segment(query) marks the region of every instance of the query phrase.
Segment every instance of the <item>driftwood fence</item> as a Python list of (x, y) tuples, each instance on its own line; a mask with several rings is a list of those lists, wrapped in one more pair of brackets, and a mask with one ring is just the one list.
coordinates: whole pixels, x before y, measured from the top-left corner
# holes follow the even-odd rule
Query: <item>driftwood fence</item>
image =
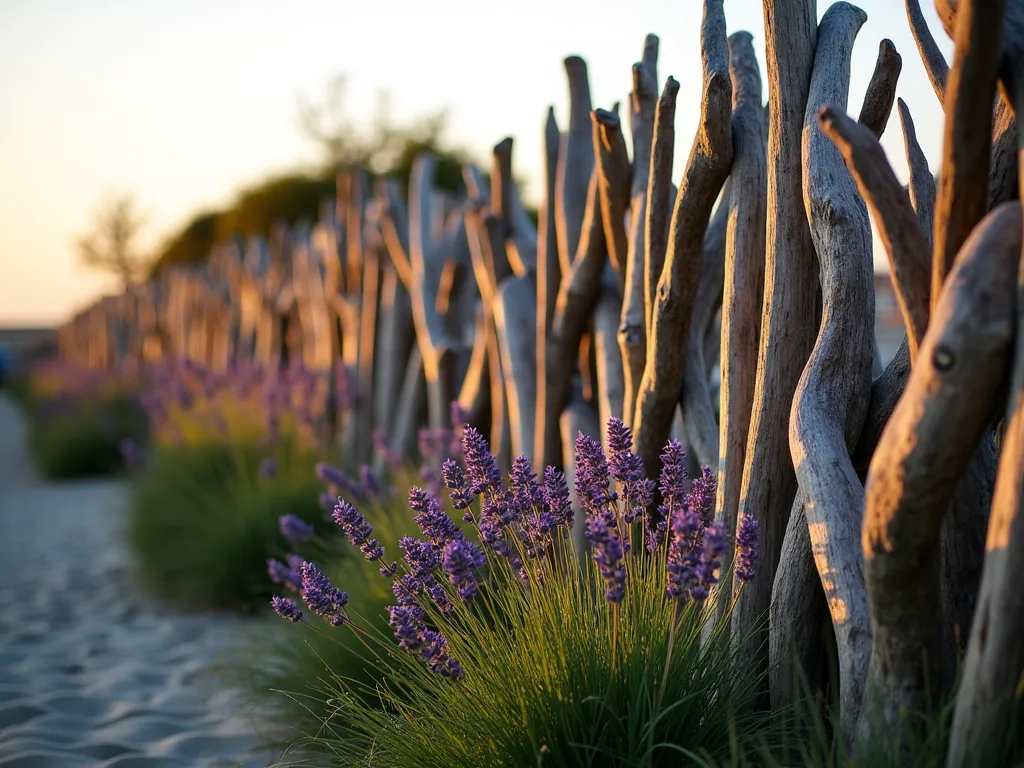
[[(703, 96), (698, 130), (676, 188), (672, 181), (676, 80), (657, 76), (658, 37), (647, 37), (626, 106), (633, 156), (627, 152), (620, 109), (593, 109), (585, 61), (567, 57), (570, 122), (562, 131), (549, 111), (544, 129), (546, 191), (536, 229), (526, 215), (512, 176), (512, 139), (495, 145), (489, 187), (477, 167), (465, 167), (466, 196), (458, 199), (434, 189), (435, 159), (417, 159), (407, 201), (390, 180), (370, 185), (362, 171), (345, 171), (314, 227), (277, 228), (264, 239), (224, 243), (203, 266), (169, 269), (125, 295), (103, 299), (60, 330), (61, 352), (91, 366), (135, 364), (165, 356), (187, 357), (222, 371), (240, 356), (272, 367), (295, 359), (329, 377), (340, 360), (356, 401), (338, 428), (344, 458), (370, 462), (372, 430), (383, 429), (396, 449), (412, 455), (420, 427), (445, 428), (454, 400), (486, 431), (506, 467), (516, 453), (571, 468), (573, 438), (579, 430), (597, 436), (609, 415), (623, 418), (635, 430), (637, 450), (652, 477), (669, 434), (681, 434), (696, 460), (718, 468), (717, 514), (732, 531), (744, 514), (758, 518), (762, 535), (758, 578), (743, 591), (732, 618), (736, 636), (749, 634), (767, 614), (767, 628), (752, 635), (750, 658), (772, 672), (764, 703), (779, 707), (792, 700), (794, 662), (821, 686), (830, 656), (838, 661), (842, 721), (849, 740), (897, 722), (901, 708), (921, 710), (953, 688), (957, 654), (966, 651), (949, 748), (949, 765), (984, 764), (984, 749), (1015, 724), (1007, 716), (1024, 661), (1024, 510), (1024, 303), (1015, 108), (1024, 94), (1024, 0), (935, 0), (946, 32), (956, 41), (952, 66), (943, 59), (915, 0), (906, 0), (908, 19), (946, 121), (938, 184), (918, 144), (909, 107), (896, 106), (910, 170), (909, 186), (899, 184), (878, 142), (889, 122), (902, 58), (885, 39), (858, 118), (847, 116), (851, 50), (866, 13), (841, 1), (819, 18), (814, 0), (765, 0), (766, 86), (746, 31), (727, 36), (722, 0), (705, 0), (702, 28)], [(871, 216), (882, 239), (907, 332), (904, 344), (887, 367), (874, 377)], [(720, 391), (711, 385), (711, 372), (720, 361)]]

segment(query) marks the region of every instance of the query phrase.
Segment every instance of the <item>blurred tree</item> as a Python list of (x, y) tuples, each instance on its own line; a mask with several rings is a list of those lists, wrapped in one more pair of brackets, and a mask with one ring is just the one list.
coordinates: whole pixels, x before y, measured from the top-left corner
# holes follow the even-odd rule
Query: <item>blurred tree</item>
[(137, 249), (136, 241), (145, 219), (135, 211), (134, 197), (129, 193), (109, 196), (95, 212), (92, 230), (77, 240), (75, 244), (83, 263), (88, 266), (115, 274), (121, 279), (125, 288), (144, 275), (149, 259)]
[(213, 246), (217, 241), (217, 231), (218, 221), (222, 213), (217, 211), (207, 211), (194, 216), (185, 227), (166, 241), (153, 265), (154, 272), (167, 265), (188, 263), (200, 261), (208, 256)]

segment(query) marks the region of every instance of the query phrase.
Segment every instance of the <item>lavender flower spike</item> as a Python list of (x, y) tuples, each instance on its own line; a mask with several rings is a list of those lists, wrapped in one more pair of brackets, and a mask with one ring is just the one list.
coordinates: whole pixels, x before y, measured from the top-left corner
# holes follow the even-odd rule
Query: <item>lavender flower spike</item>
[(608, 489), (609, 481), (609, 469), (606, 458), (599, 442), (579, 431), (575, 444), (574, 453), (576, 469), (574, 483), (577, 496), (589, 516), (600, 514), (606, 511), (606, 504), (611, 500)]
[(742, 583), (752, 580), (756, 574), (756, 569), (755, 565), (759, 555), (758, 538), (758, 521), (749, 515), (744, 515), (739, 524), (736, 538), (737, 552), (734, 574), (737, 580)]
[(560, 472), (551, 465), (545, 468), (544, 479), (544, 492), (545, 502), (554, 520), (556, 525), (563, 525), (571, 529), (574, 522), (574, 516), (569, 491), (564, 473)]
[(371, 537), (373, 532), (372, 527), (365, 518), (353, 505), (339, 497), (333, 511), (332, 519), (343, 531), (347, 535), (354, 546), (358, 546), (368, 561), (376, 561), (383, 556), (384, 550), (377, 540)]
[(622, 484), (624, 500), (623, 519), (627, 524), (633, 522), (639, 513), (644, 512), (653, 499), (653, 484), (646, 477), (642, 460), (639, 456), (632, 452), (632, 432), (620, 419), (613, 417), (609, 419), (607, 430), (609, 454), (608, 464), (615, 479)]
[(316, 566), (308, 561), (303, 563), (300, 569), (302, 582), (302, 597), (311, 610), (319, 616), (330, 621), (332, 626), (340, 626), (345, 620), (343, 610), (348, 601), (348, 594), (334, 586), (326, 575)]
[(449, 576), (449, 580), (456, 588), (461, 598), (467, 603), (476, 594), (478, 587), (474, 569), (484, 566), (486, 560), (479, 548), (472, 542), (464, 538), (460, 540), (450, 540), (445, 544), (441, 557), (442, 563)]
[(466, 510), (471, 504), (474, 496), (470, 491), (461, 467), (458, 463), (451, 459), (447, 459), (442, 466), (442, 475), (445, 485), (450, 491), (450, 496), (453, 506), (458, 510)]
[(293, 514), (288, 514), (279, 517), (279, 525), (280, 531), (286, 540), (297, 543), (308, 541), (313, 536), (314, 530), (313, 526), (307, 523), (297, 516)]
[(462, 538), (463, 534), (445, 512), (437, 498), (421, 488), (413, 486), (409, 492), (409, 507), (415, 514), (415, 521), (422, 531), (431, 541), (435, 546), (442, 547), (446, 542), (456, 539)]
[(301, 587), (301, 576), (295, 568), (280, 562), (272, 558), (267, 559), (268, 574), (272, 582), (276, 584), (281, 584), (294, 591), (298, 591)]
[(303, 616), (302, 612), (294, 601), (290, 599), (277, 596), (273, 596), (271, 602), (273, 609), (278, 615), (293, 622), (297, 622), (301, 620)]
[(485, 439), (474, 427), (468, 426), (463, 431), (463, 448), (471, 492), (476, 495), (495, 490), (501, 486), (501, 473)]
[(705, 521), (710, 521), (714, 514), (717, 490), (717, 479), (710, 467), (704, 465), (701, 477), (693, 479), (692, 487), (687, 499), (689, 506), (701, 515)]

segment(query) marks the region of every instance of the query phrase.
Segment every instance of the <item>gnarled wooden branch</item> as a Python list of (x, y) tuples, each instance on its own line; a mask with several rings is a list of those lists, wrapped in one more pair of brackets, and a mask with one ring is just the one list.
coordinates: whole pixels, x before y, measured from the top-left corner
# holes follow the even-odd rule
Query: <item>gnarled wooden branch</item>
[(811, 235), (821, 268), (823, 314), (817, 341), (795, 391), (791, 416), (789, 442), (800, 491), (806, 498), (805, 511), (815, 563), (828, 601), (837, 644), (840, 693), (840, 718), (849, 739), (854, 734), (870, 655), (870, 621), (857, 544), (863, 505), (863, 488), (849, 457), (860, 435), (869, 402), (874, 332), (874, 293), (871, 233), (868, 213), (840, 153), (827, 134), (848, 99), (851, 51), (857, 34), (867, 17), (863, 10), (841, 1), (832, 5), (821, 20), (806, 115), (803, 149), (805, 204)]
[(992, 114), (997, 78), (1002, 60), (1000, 43), (1005, 0), (963, 0), (957, 14), (954, 58), (947, 84), (945, 98), (946, 118), (943, 145), (942, 171), (939, 181), (934, 233), (931, 296), (932, 307), (937, 302), (947, 274), (958, 251), (986, 210), (991, 142)]
[[(864, 565), (871, 611), (874, 644), (869, 684), (879, 698), (884, 727), (897, 724), (900, 710), (924, 711), (927, 679), (937, 679), (939, 594), (938, 570), (940, 528), (955, 487), (989, 423), (993, 400), (1003, 381), (1013, 331), (1012, 314), (1014, 283), (1021, 247), (1021, 211), (1019, 203), (1007, 203), (990, 213), (963, 246), (933, 314), (905, 392), (883, 434), (868, 473), (863, 531)], [(862, 730), (877, 726), (865, 719)]]
[(988, 531), (984, 569), (979, 599), (963, 669), (963, 682), (957, 697), (946, 764), (952, 768), (1001, 764), (1008, 756), (1000, 753), (1013, 729), (1019, 734), (1023, 725), (1018, 714), (1014, 720), (1015, 693), (1024, 670), (1024, 592), (1019, 588), (1024, 578), (1024, 419), (1024, 267), (1019, 268), (1014, 323), (1016, 327), (1010, 395), (1005, 419), (997, 481)]
[(814, 316), (818, 279), (802, 194), (801, 138), (816, 44), (817, 22), (814, 0), (768, 0), (764, 3), (768, 86), (768, 178), (764, 300), (756, 382), (737, 517), (749, 514), (759, 521), (760, 550), (758, 578), (747, 584), (735, 604), (732, 626), (734, 636), (750, 637), (750, 660), (763, 670), (767, 663), (767, 649), (763, 633), (754, 631), (770, 607), (771, 592), (786, 526), (796, 492), (796, 481), (792, 463), (786, 451), (790, 407), (796, 386), (815, 341)]
[(895, 97), (895, 92), (902, 66), (902, 60), (891, 40), (883, 39), (879, 45), (879, 51), (872, 77), (867, 88), (858, 121), (872, 131), (877, 138), (881, 137), (887, 124)]
[[(613, 266), (608, 262), (605, 267), (599, 298), (594, 308), (593, 317), (595, 367), (597, 374), (597, 397), (599, 424), (607, 424), (610, 417), (622, 418), (625, 388), (624, 371), (618, 340), (618, 327), (622, 296), (618, 278)], [(607, 430), (602, 430), (604, 437), (602, 444), (607, 448)]]
[(993, 135), (990, 162), (987, 208), (990, 210), (1000, 204), (1019, 197), (1017, 180), (1018, 174), (1017, 125), (1013, 109), (1003, 94), (1000, 92), (993, 119)]
[[(764, 135), (761, 79), (750, 32), (737, 32), (729, 37), (733, 105), (732, 126), (734, 157), (730, 173), (728, 208), (721, 334), (721, 369), (719, 449), (716, 518), (725, 525), (730, 541), (734, 538), (756, 375), (764, 281), (766, 214), (766, 139)], [(716, 611), (723, 612), (732, 596), (731, 577), (732, 548), (727, 548), (723, 561), (723, 579), (718, 593), (726, 598), (718, 601)]]
[[(667, 440), (685, 369), (687, 340), (690, 332), (691, 315), (702, 261), (704, 237), (712, 207), (728, 175), (733, 153), (731, 130), (731, 86), (724, 12), (721, 0), (706, 0), (701, 34), (705, 86), (700, 121), (677, 198), (669, 233), (669, 248), (653, 300), (647, 359), (637, 398), (633, 419), (637, 454), (642, 458), (649, 477), (657, 476), (662, 448)], [(648, 275), (650, 279), (654, 252), (654, 229), (648, 228)], [(649, 223), (657, 194), (649, 187)]]
[(835, 143), (872, 213), (888, 257), (897, 300), (907, 328), (912, 364), (928, 324), (929, 310), (928, 280), (929, 268), (928, 249), (907, 193), (897, 180), (876, 137), (867, 127), (854, 122), (837, 110), (821, 125), (827, 136)]
[(656, 65), (659, 41), (655, 35), (647, 35), (643, 59), (634, 65), (630, 117), (633, 149), (632, 180), (630, 192), (630, 220), (626, 259), (625, 281), (618, 340), (625, 368), (624, 420), (628, 425), (632, 420), (635, 396), (644, 367), (646, 355), (646, 311), (645, 306), (647, 193), (651, 166), (651, 154), (657, 97)]
[(934, 39), (923, 16), (919, 0), (906, 0), (906, 9), (909, 23), (928, 76), (940, 104), (944, 103), (946, 85), (949, 73), (949, 66)]
[(563, 135), (558, 156), (555, 203), (555, 217), (559, 259), (562, 275), (568, 275), (580, 240), (587, 200), (587, 191), (594, 165), (590, 122), (591, 96), (586, 62), (578, 56), (571, 56), (563, 60), (569, 84), (570, 114), (568, 131)]

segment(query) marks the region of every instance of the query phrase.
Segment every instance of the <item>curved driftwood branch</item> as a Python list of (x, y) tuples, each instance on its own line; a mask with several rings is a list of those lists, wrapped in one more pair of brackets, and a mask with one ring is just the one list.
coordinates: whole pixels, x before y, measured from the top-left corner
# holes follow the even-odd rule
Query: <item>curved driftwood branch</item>
[(990, 210), (1002, 203), (1019, 197), (1017, 178), (1018, 173), (1017, 126), (1013, 108), (1002, 93), (1000, 93), (993, 120), (993, 135), (990, 162), (987, 209)]
[(631, 171), (619, 117), (615, 112), (598, 109), (592, 113), (594, 147), (597, 160), (598, 187), (604, 233), (609, 259), (619, 278), (620, 285), (624, 284), (627, 259), (627, 239), (625, 227), (625, 213), (629, 206)]
[(555, 222), (556, 179), (559, 162), (560, 135), (553, 108), (549, 108), (544, 130), (544, 155), (545, 193), (539, 214), (540, 230), (539, 234), (537, 274), (536, 367), (537, 373), (535, 443), (533, 457), (539, 466), (560, 465), (561, 459), (558, 425), (547, 421), (547, 400), (550, 396), (547, 384), (547, 369), (546, 352), (551, 323), (554, 315), (561, 276)]
[[(763, 121), (761, 77), (749, 32), (737, 32), (729, 37), (733, 105), (732, 126), (734, 157), (730, 173), (728, 209), (722, 313), (720, 413), (718, 473), (716, 518), (726, 526), (730, 542), (734, 538), (756, 375), (764, 281), (766, 216), (766, 143)], [(730, 547), (725, 553), (722, 570), (723, 579), (718, 593), (731, 598), (731, 565), (733, 552)], [(719, 600), (716, 610), (722, 613), (729, 602)]]
[(757, 629), (770, 606), (771, 592), (786, 527), (796, 493), (796, 482), (792, 462), (786, 449), (790, 407), (796, 386), (814, 343), (816, 329), (814, 323), (818, 279), (816, 261), (803, 203), (802, 182), (801, 139), (816, 45), (817, 19), (814, 0), (772, 0), (764, 4), (768, 86), (767, 209), (764, 298), (756, 383), (741, 486), (738, 519), (748, 514), (759, 520), (760, 549), (758, 578), (747, 584), (737, 599), (731, 625), (735, 636), (750, 636), (750, 661), (766, 672), (767, 646), (765, 635)]
[[(699, 126), (676, 201), (668, 238), (669, 247), (653, 299), (647, 359), (636, 402), (633, 421), (637, 454), (642, 458), (649, 477), (658, 476), (661, 451), (668, 437), (683, 378), (691, 317), (703, 256), (704, 237), (712, 207), (729, 173), (733, 152), (731, 130), (731, 86), (724, 12), (721, 0), (706, 0), (701, 34), (704, 77), (704, 89)], [(654, 229), (649, 227), (647, 236), (648, 278), (652, 275), (652, 261), (654, 257)], [(651, 201), (648, 218), (650, 223), (655, 199), (653, 172), (648, 196)], [(655, 148), (655, 157), (658, 152), (659, 135)]]
[(594, 156), (592, 146), (590, 116), (592, 102), (586, 62), (580, 56), (570, 56), (563, 61), (569, 84), (570, 112), (568, 131), (563, 135), (558, 156), (555, 202), (555, 214), (558, 254), (562, 275), (568, 275), (580, 240), (587, 200), (587, 192), (594, 165)]
[(986, 213), (992, 122), (992, 111), (1002, 56), (1001, 38), (1004, 1), (963, 0), (957, 15), (954, 59), (947, 83), (945, 98), (945, 123), (942, 161), (936, 206), (931, 293), (931, 303), (934, 308), (956, 255), (974, 227)]
[[(812, 240), (820, 262), (823, 311), (818, 339), (795, 391), (788, 438), (800, 491), (806, 498), (805, 511), (814, 559), (829, 605), (838, 651), (840, 718), (848, 739), (853, 739), (871, 652), (870, 619), (857, 545), (865, 492), (849, 458), (860, 436), (869, 403), (874, 332), (874, 294), (871, 231), (867, 209), (828, 129), (837, 122), (848, 96), (853, 41), (867, 17), (862, 9), (840, 1), (829, 8), (819, 25), (817, 49), (808, 100), (803, 156), (805, 170), (804, 197)], [(874, 142), (871, 132), (847, 119), (848, 128), (860, 128)]]
[(512, 455), (527, 455), (534, 443), (536, 399), (536, 359), (535, 338), (536, 294), (534, 280), (531, 276), (508, 278), (499, 286), (494, 307), (494, 317), (502, 360), (502, 369), (505, 376), (505, 390), (511, 434)]
[(705, 348), (705, 338), (717, 312), (722, 303), (725, 265), (725, 250), (731, 185), (728, 180), (723, 188), (721, 202), (708, 223), (705, 235), (699, 281), (691, 315), (683, 383), (680, 401), (688, 443), (699, 464), (714, 467), (719, 459), (719, 428), (709, 386)]
[(867, 88), (858, 121), (872, 131), (877, 138), (881, 138), (889, 119), (895, 97), (895, 92), (902, 66), (902, 58), (896, 50), (891, 40), (883, 39), (879, 45), (879, 51), (872, 77)]
[[(936, 191), (935, 179), (929, 168), (927, 160), (917, 139), (916, 130), (909, 109), (903, 99), (898, 99), (898, 106), (906, 151), (907, 162), (909, 170), (909, 195), (917, 217), (920, 231), (931, 253), (933, 235)], [(927, 290), (930, 290), (930, 276)], [(930, 274), (930, 262), (928, 268)]]
[(642, 375), (646, 357), (646, 243), (647, 195), (651, 166), (651, 155), (657, 99), (656, 67), (658, 46), (658, 38), (649, 34), (645, 42), (643, 60), (633, 65), (633, 85), (630, 116), (633, 149), (632, 180), (630, 192), (630, 220), (626, 259), (625, 281), (618, 340), (625, 369), (624, 421), (631, 424), (636, 392)]
[(482, 301), (476, 308), (476, 326), (471, 354), (458, 398), (459, 405), (466, 412), (468, 421), (478, 427), (484, 433), (490, 423), (490, 368), (488, 358), (488, 345), (489, 327), (492, 322), (490, 310)]
[(866, 126), (856, 123), (839, 111), (834, 111), (820, 124), (826, 135), (835, 143), (872, 213), (888, 257), (897, 300), (907, 328), (912, 364), (916, 357), (917, 350), (927, 328), (929, 315), (929, 296), (927, 291), (929, 272), (928, 248), (906, 191), (897, 180), (875, 135)]
[(946, 85), (949, 74), (949, 66), (934, 39), (923, 16), (919, 0), (906, 0), (906, 9), (909, 23), (927, 74), (940, 104), (944, 103)]
[(862, 721), (862, 729), (895, 726), (901, 709), (925, 711), (927, 679), (937, 680), (939, 599), (938, 562), (940, 529), (956, 485), (990, 422), (993, 401), (1003, 382), (1013, 331), (1014, 284), (1021, 248), (1022, 217), (1019, 202), (1002, 205), (987, 216), (966, 242), (937, 304), (905, 392), (895, 410), (873, 458), (867, 480), (863, 533), (864, 566), (870, 603), (874, 641), (869, 684), (881, 702), (883, 722)]
[(985, 561), (980, 593), (963, 668), (963, 682), (956, 700), (946, 764), (952, 768), (1000, 764), (1007, 757), (998, 753), (1012, 731), (1021, 732), (1020, 716), (1014, 717), (1014, 699), (1024, 668), (1024, 592), (1019, 588), (1024, 578), (1024, 415), (1024, 264), (1018, 272), (1015, 325), (1016, 329), (1010, 394), (1005, 418), (998, 475), (987, 536)]

